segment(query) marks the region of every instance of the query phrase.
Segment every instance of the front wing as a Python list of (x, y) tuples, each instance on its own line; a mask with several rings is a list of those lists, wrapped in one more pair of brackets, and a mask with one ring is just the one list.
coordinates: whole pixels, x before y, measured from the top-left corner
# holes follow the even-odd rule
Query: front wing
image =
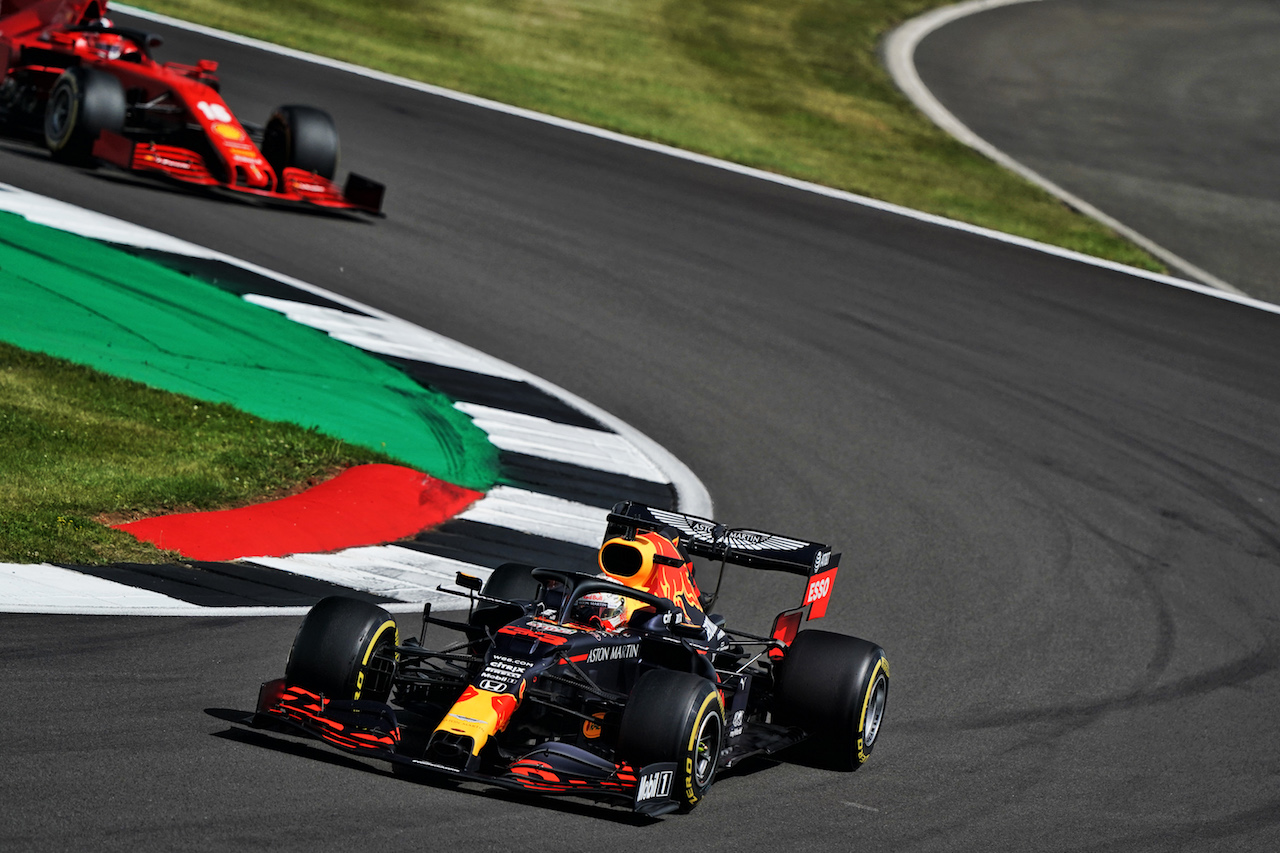
[(93, 155), (107, 163), (128, 171), (154, 175), (192, 185), (233, 191), (279, 202), (290, 202), (337, 210), (350, 210), (380, 215), (385, 187), (381, 184), (355, 174), (350, 175), (345, 189), (340, 189), (324, 177), (296, 168), (285, 168), (275, 189), (261, 189), (220, 180), (214, 176), (199, 153), (183, 147), (147, 142), (139, 142), (117, 133), (103, 130), (94, 146)]
[(467, 771), (399, 753), (403, 729), (391, 705), (365, 700), (333, 700), (277, 679), (261, 685), (256, 711), (235, 722), (259, 729), (273, 729), (315, 738), (345, 751), (461, 780), (544, 795), (570, 795), (629, 804), (635, 813), (653, 817), (676, 811), (680, 805), (672, 796), (676, 767), (675, 763), (660, 763), (637, 768), (625, 763), (616, 765), (584, 750), (562, 743), (544, 743), (510, 763), (502, 774)]

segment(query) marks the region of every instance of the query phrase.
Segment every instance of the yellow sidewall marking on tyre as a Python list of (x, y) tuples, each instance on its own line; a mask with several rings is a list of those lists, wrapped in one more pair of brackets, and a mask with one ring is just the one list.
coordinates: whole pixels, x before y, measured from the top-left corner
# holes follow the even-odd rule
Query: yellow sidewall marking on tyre
[(77, 79), (73, 76), (68, 76), (67, 79), (70, 92), (70, 102), (62, 135), (53, 150), (61, 150), (66, 147), (70, 140), (77, 122), (81, 99)]
[(371, 658), (372, 653), (383, 633), (389, 629), (393, 632), (393, 637), (398, 645), (398, 636), (396, 633), (396, 623), (392, 620), (386, 620), (375, 632), (372, 639), (367, 646), (362, 665), (367, 665)]
[(391, 620), (387, 620), (375, 631), (371, 640), (367, 645), (362, 662), (362, 667), (358, 674), (356, 688), (352, 699), (359, 699), (362, 693), (366, 667), (370, 660), (373, 652), (384, 633), (388, 630), (392, 632), (394, 644), (398, 645), (398, 635), (395, 622)]
[(868, 689), (864, 697), (860, 718), (857, 741), (858, 755), (858, 764), (864, 762), (868, 756), (864, 749), (864, 743), (863, 736), (865, 732), (867, 713), (870, 701), (875, 692), (874, 688), (880, 673), (883, 672), (886, 682), (886, 690), (889, 677), (889, 669), (887, 659), (882, 656), (874, 667), (868, 682)]
[(714, 700), (721, 711), (723, 711), (723, 707), (720, 702), (719, 692), (715, 692), (708, 695), (697, 712), (690, 734), (690, 739), (686, 749), (685, 786), (685, 796), (686, 802), (692, 805), (699, 801), (699, 796), (694, 790), (694, 762), (698, 737), (701, 731), (702, 722), (708, 710), (710, 703)]

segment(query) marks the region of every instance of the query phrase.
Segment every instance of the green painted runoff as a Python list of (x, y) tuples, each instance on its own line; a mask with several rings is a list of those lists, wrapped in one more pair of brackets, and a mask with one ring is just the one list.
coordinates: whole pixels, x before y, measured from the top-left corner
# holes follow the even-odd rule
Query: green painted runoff
[(98, 242), (32, 223), (15, 214), (0, 214), (0, 340), (83, 364), (113, 375), (211, 402), (223, 402), (265, 419), (289, 421), (388, 454), (448, 482), (483, 491), (493, 486), (499, 473), (497, 450), (482, 431), (444, 395), (421, 387), (396, 368), (358, 349), (208, 284)]

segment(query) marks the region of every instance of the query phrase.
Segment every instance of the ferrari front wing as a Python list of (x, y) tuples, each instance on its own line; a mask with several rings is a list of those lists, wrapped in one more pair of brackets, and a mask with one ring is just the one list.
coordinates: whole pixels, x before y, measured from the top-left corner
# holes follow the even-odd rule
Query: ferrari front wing
[(189, 184), (233, 191), (276, 201), (291, 202), (338, 210), (350, 210), (380, 215), (386, 186), (354, 173), (349, 175), (345, 188), (340, 189), (324, 176), (287, 166), (274, 182), (268, 172), (255, 180), (223, 181), (214, 175), (198, 152), (182, 147), (135, 140), (105, 129), (94, 144), (93, 154), (96, 158), (127, 171), (152, 174)]

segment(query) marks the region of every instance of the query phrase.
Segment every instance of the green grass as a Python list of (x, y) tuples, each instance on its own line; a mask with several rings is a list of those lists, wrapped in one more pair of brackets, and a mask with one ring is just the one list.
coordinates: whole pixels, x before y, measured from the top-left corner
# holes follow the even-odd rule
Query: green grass
[(1162, 265), (1120, 237), (948, 137), (915, 110), (885, 73), (875, 53), (882, 37), (895, 25), (950, 0), (387, 0), (365, 3), (340, 0), (139, 0), (142, 7), (327, 56), (753, 166), (1156, 271)]
[(175, 511), (244, 505), (357, 463), (391, 460), (370, 450), (355, 447), (291, 424), (265, 421), (227, 406), (160, 391), (67, 362), (0, 343), (0, 562), (86, 564), (159, 561), (177, 559), (100, 522), (107, 515), (116, 520)]

